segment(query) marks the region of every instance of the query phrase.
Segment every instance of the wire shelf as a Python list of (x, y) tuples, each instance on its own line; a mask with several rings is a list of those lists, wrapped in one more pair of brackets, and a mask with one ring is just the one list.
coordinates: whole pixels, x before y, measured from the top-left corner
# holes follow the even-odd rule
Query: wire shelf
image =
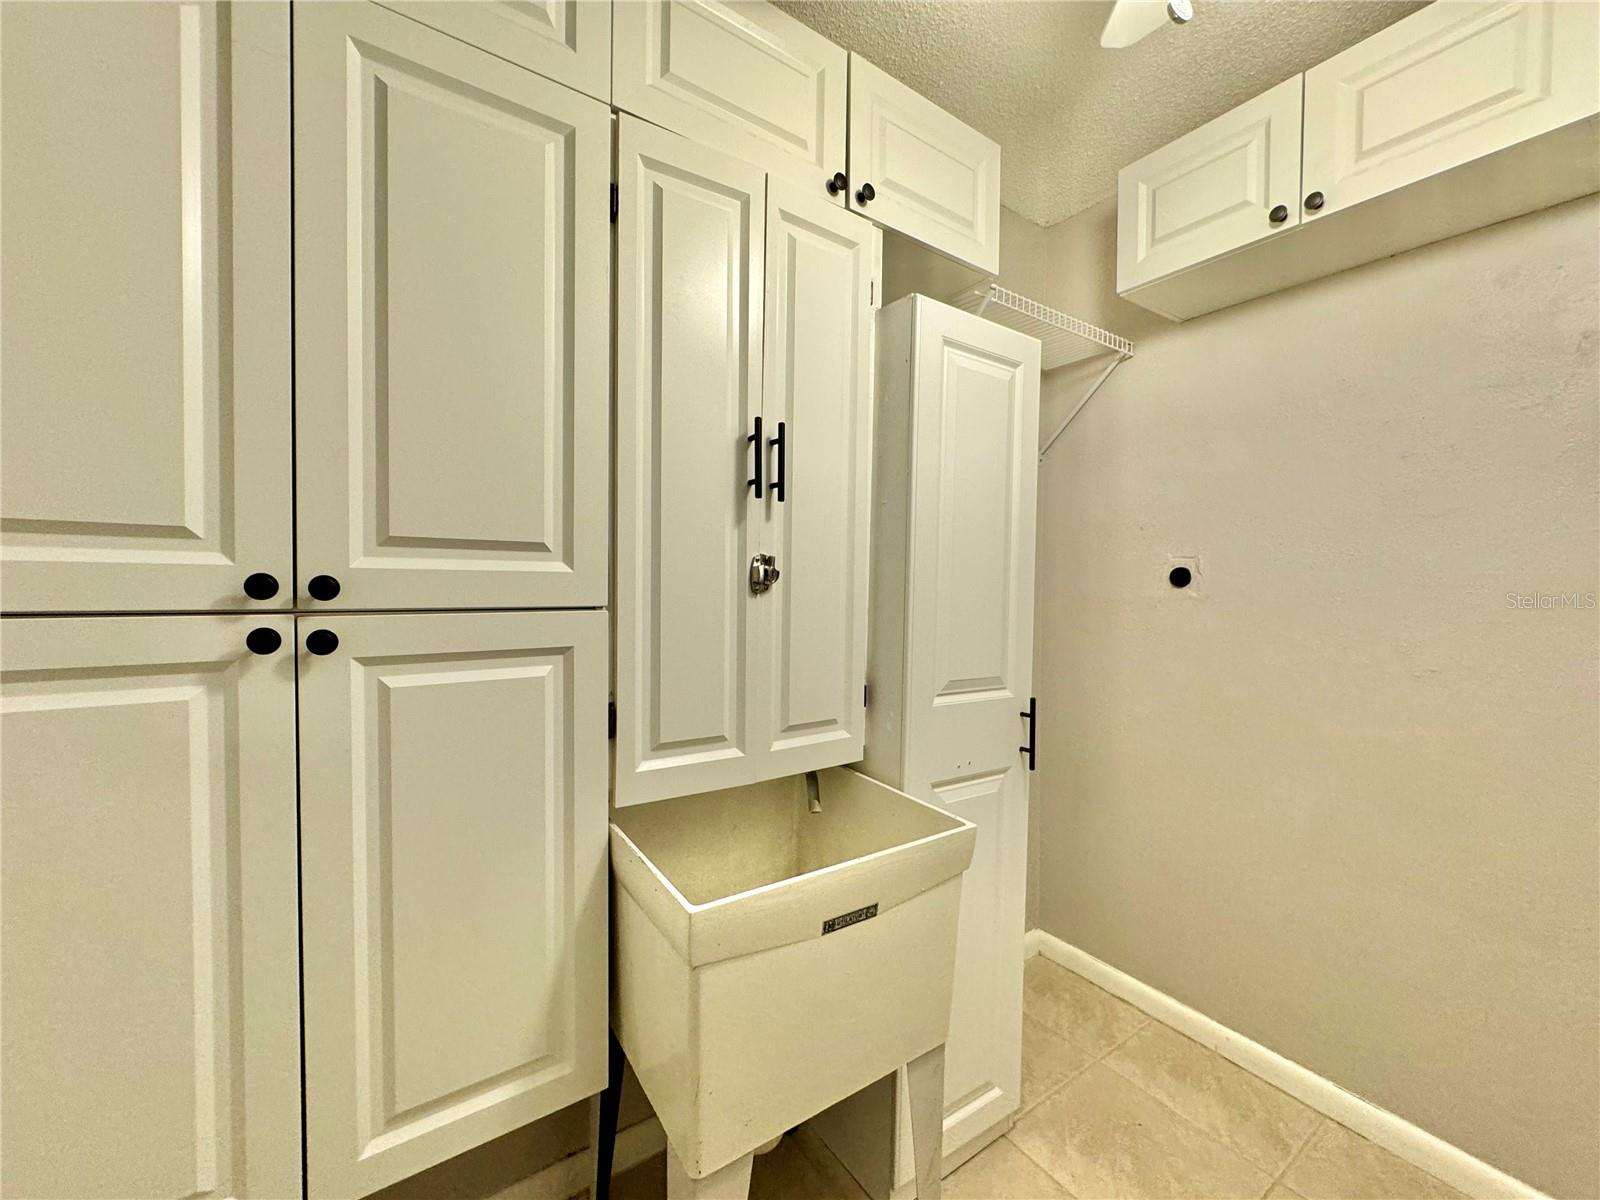
[(1133, 343), (1127, 339), (1094, 326), (993, 283), (981, 283), (959, 293), (948, 301), (952, 305), (1036, 338), (1042, 343), (1041, 369), (1048, 370), (1108, 352), (1119, 354), (1121, 360), (1133, 356)]

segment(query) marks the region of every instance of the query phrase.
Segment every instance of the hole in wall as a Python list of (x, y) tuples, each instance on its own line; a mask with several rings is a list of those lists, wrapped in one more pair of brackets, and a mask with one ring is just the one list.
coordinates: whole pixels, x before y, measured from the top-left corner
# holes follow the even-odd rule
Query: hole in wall
[(1192, 572), (1188, 567), (1180, 565), (1171, 568), (1168, 574), (1168, 581), (1175, 588), (1186, 588), (1192, 581)]

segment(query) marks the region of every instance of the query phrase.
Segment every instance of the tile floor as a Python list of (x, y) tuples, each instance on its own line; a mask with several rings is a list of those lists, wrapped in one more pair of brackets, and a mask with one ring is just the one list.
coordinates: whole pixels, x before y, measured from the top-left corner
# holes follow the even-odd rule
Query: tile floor
[[(1250, 1197), (1271, 1200), (1432, 1200), (1459, 1197), (1460, 1193), (1298, 1102), (1274, 1087), (1052, 962), (1036, 956), (1026, 966), (1021, 1110), (1012, 1129), (945, 1179), (946, 1200), (1140, 1200)], [(751, 1200), (864, 1200), (864, 1193), (815, 1136), (802, 1127), (754, 1164)], [(664, 1195), (665, 1158), (656, 1158), (617, 1178), (612, 1194), (618, 1200), (657, 1200)]]

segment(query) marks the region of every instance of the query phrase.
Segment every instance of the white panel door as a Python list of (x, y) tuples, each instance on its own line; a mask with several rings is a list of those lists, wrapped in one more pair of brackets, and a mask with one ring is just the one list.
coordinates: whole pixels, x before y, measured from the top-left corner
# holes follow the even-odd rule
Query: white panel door
[(308, 1185), (312, 1197), (362, 1196), (601, 1090), (606, 1072), (606, 616), (603, 612), (324, 615), (298, 618)]
[(337, 587), (336, 607), (379, 609), (602, 606), (607, 590), (610, 124), (607, 107), (377, 5), (326, 3), (295, 10), (297, 495), (299, 590), (313, 607)]
[(767, 664), (772, 702), (765, 744), (773, 759), (770, 774), (788, 774), (860, 760), (863, 745), (872, 440), (872, 327), (881, 235), (874, 226), (800, 190), (772, 181), (767, 198), (764, 425), (768, 478), (765, 539), (782, 574), (770, 593), (756, 601), (773, 609)]
[(760, 170), (625, 115), (619, 119), (619, 190), (617, 299), (616, 733), (613, 779), (617, 804), (625, 805), (759, 780), (771, 702), (767, 673), (750, 665), (761, 661), (774, 597), (750, 595), (751, 556), (763, 551), (761, 510), (746, 481), (765, 476), (766, 445), (755, 437), (762, 409), (763, 245), (766, 179)]
[(286, 4), (134, 3), (8, 3), (0, 5), (0, 287), (6, 300), (0, 351), (4, 435), (0, 440), (0, 601), (7, 612), (282, 609), (291, 603), (288, 8)]
[(1129, 289), (1296, 227), (1300, 218), (1302, 76), (1297, 75), (1122, 169), (1118, 177), (1118, 291)]
[(813, 193), (842, 206), (845, 189), (828, 183), (846, 170), (847, 52), (764, 0), (621, 0), (615, 6), (615, 106), (702, 143), (760, 165), (793, 183), (803, 194)]
[(924, 301), (918, 304), (915, 342), (905, 711), (905, 785), (910, 794), (943, 805), (979, 826), (978, 846), (963, 884), (955, 989), (945, 1071), (947, 1109), (945, 1145), (953, 1149), (1014, 1111), (1020, 1099), (1020, 1046), (1028, 791), (1022, 745), (1031, 689), (1039, 369), (1039, 342), (947, 306)]
[(1595, 114), (1600, 107), (1600, 5), (1546, 0), (1476, 3), (1447, 0), (1426, 7), (1306, 72), (1305, 82), (1304, 218), (1315, 219)]
[(384, 6), (609, 104), (611, 96), (611, 5), (603, 0), (498, 0), (492, 3), (463, 3), (459, 0), (381, 0)]
[(853, 210), (990, 275), (999, 271), (1000, 223), (1000, 145), (963, 123), (854, 52), (850, 55), (849, 202)]
[[(0, 1194), (9, 1197), (286, 1197), (300, 1194), (301, 1174), (293, 632), (290, 617), (266, 614), (25, 619), (2, 623), (0, 879)], [(254, 630), (277, 636), (277, 652), (251, 653), (245, 639)]]

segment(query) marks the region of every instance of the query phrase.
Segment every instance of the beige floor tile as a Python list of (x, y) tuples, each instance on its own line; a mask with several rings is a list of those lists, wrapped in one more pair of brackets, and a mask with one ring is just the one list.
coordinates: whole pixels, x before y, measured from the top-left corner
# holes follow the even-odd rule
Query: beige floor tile
[(1101, 1062), (1091, 1066), (1027, 1114), (1008, 1136), (1075, 1196), (1106, 1200), (1125, 1197), (1152, 1200), (1224, 1197), (1261, 1197), (1272, 1178)]
[(1070, 1200), (1068, 1193), (1042, 1169), (1006, 1138), (1002, 1136), (944, 1180), (943, 1195), (947, 1200)]
[(1461, 1193), (1333, 1121), (1326, 1121), (1313, 1135), (1309, 1143), (1284, 1174), (1282, 1182), (1308, 1200), (1455, 1200)]
[(1064, 1036), (1075, 1044), (1098, 1055), (1107, 1051), (1133, 1033), (1149, 1020), (1143, 1013), (1073, 973), (1040, 956), (1035, 956), (1026, 962), (1024, 1010), (1026, 1015)]
[(1086, 1067), (1094, 1060), (1095, 1054), (1030, 1017), (1024, 1017), (1022, 1036), (1021, 1090), (1019, 1115), (1029, 1110), (1061, 1083)]
[(1305, 1142), (1321, 1119), (1320, 1115), (1269, 1084), (1167, 1026), (1152, 1021), (1106, 1058), (1106, 1064), (1157, 1097), (1269, 1174), (1276, 1175)]

